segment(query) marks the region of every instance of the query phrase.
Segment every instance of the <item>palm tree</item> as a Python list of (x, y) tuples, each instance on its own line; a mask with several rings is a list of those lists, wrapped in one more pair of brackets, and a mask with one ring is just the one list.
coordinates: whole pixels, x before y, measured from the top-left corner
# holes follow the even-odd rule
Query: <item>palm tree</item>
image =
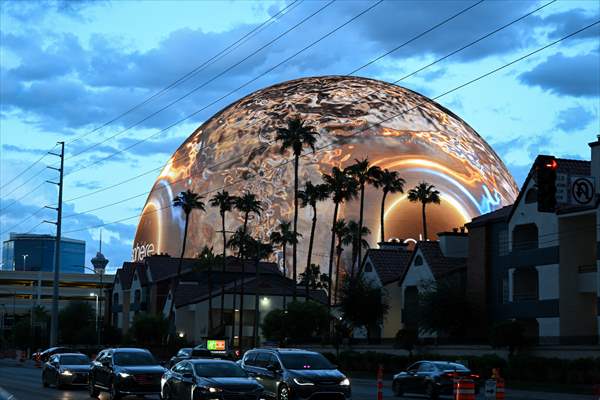
[[(283, 260), (283, 273), (284, 277), (287, 277), (286, 268), (286, 255), (287, 245), (296, 242), (297, 244), (299, 237), (303, 236), (298, 233), (294, 233), (290, 228), (292, 224), (288, 221), (281, 221), (278, 227), (278, 231), (273, 231), (270, 235), (270, 239), (273, 244), (282, 246)], [(286, 308), (286, 297), (284, 294), (283, 303), (283, 307), (285, 311)]]
[[(332, 279), (336, 232), (337, 218), (340, 204), (351, 200), (358, 194), (358, 183), (344, 171), (337, 167), (334, 167), (330, 175), (324, 173), (322, 176), (323, 181), (329, 186), (329, 190), (334, 204), (334, 209), (332, 226), (331, 231), (331, 241), (329, 258), (328, 275), (330, 280)], [(332, 291), (328, 290), (328, 308), (331, 309), (332, 301)], [(337, 280), (337, 272), (338, 266), (336, 266), (336, 282)], [(332, 287), (332, 282), (330, 281), (328, 286)], [(345, 226), (345, 221), (343, 225)]]
[(259, 307), (260, 285), (260, 260), (267, 258), (273, 253), (273, 247), (271, 243), (267, 242), (266, 243), (249, 237), (248, 244), (248, 250), (250, 258), (254, 261), (255, 272), (256, 276), (255, 302), (254, 307), (255, 313), (253, 335), (253, 346), (258, 347), (258, 333), (260, 316)]
[(397, 171), (391, 171), (385, 168), (380, 174), (377, 180), (372, 184), (377, 188), (382, 188), (383, 195), (382, 197), (380, 217), (380, 241), (385, 243), (384, 215), (385, 213), (385, 203), (388, 193), (403, 193), (405, 181), (404, 179), (400, 177)]
[[(317, 202), (326, 200), (329, 196), (329, 188), (327, 184), (319, 184), (315, 185), (310, 181), (305, 182), (305, 189), (298, 192), (298, 197), (301, 201), (301, 207), (311, 206), (313, 211), (313, 215), (310, 235), (306, 270), (310, 269), (311, 265), (312, 252), (313, 250), (314, 236), (317, 220)], [(309, 296), (309, 289), (306, 285), (306, 299), (308, 302)]]
[[(292, 149), (294, 157), (294, 211), (293, 230), (295, 234), (298, 233), (297, 225), (298, 215), (298, 191), (299, 159), (305, 147), (310, 147), (314, 153), (318, 133), (313, 126), (305, 125), (305, 121), (297, 117), (289, 119), (286, 127), (281, 127), (277, 129), (276, 140), (282, 143), (280, 150), (283, 154), (288, 148)], [(293, 256), (292, 262), (294, 286), (296, 284), (297, 278), (297, 243), (293, 243)], [(296, 291), (294, 287), (294, 300), (296, 297)]]
[(301, 284), (312, 290), (323, 289), (328, 290), (329, 286), (329, 277), (324, 273), (320, 273), (320, 266), (315, 264), (311, 264), (303, 273), (299, 274)]
[[(243, 227), (239, 227), (229, 239), (227, 246), (233, 249), (237, 249), (238, 256), (238, 260), (240, 260), (242, 270), (240, 292), (240, 307), (239, 312), (240, 316), (239, 321), (241, 328), (243, 321), (243, 297), (244, 285), (245, 263), (244, 256), (250, 240), (249, 236), (244, 232)], [(235, 297), (237, 281), (234, 281), (234, 294), (232, 308), (233, 318), (231, 336), (231, 342), (234, 343), (235, 333), (235, 320), (236, 304)], [(242, 337), (241, 334), (238, 335), (240, 348), (242, 341)]]
[[(363, 225), (364, 192), (366, 184), (374, 184), (378, 179), (382, 172), (380, 167), (372, 165), (370, 165), (369, 160), (366, 158), (361, 160), (356, 159), (354, 164), (346, 168), (347, 172), (355, 178), (358, 182), (360, 193), (360, 209), (359, 220), (357, 228), (357, 234), (362, 231)], [(359, 245), (357, 254), (358, 258), (358, 263), (362, 263), (362, 247)], [(352, 263), (352, 270), (354, 267), (354, 263), (356, 262), (353, 258)]]
[(171, 283), (171, 300), (169, 310), (169, 318), (170, 324), (169, 339), (175, 328), (174, 313), (175, 293), (179, 282), (181, 273), (183, 258), (185, 253), (190, 216), (193, 210), (205, 211), (205, 204), (201, 201), (204, 197), (188, 189), (175, 197), (173, 201), (173, 206), (182, 208), (185, 216), (184, 234), (183, 238), (181, 254), (178, 263), (177, 272)]
[(209, 328), (208, 335), (212, 335), (215, 334), (211, 332), (213, 326), (212, 303), (212, 272), (213, 266), (221, 263), (220, 256), (215, 256), (212, 246), (211, 248), (204, 246), (200, 253), (196, 257), (199, 261), (199, 270), (202, 272), (207, 271), (208, 275), (209, 306)]
[[(226, 269), (226, 250), (227, 246), (226, 229), (226, 213), (231, 211), (235, 203), (236, 197), (231, 195), (226, 191), (224, 190), (216, 193), (210, 200), (210, 205), (213, 207), (218, 207), (220, 213), (222, 225), (222, 240), (223, 244), (222, 261), (222, 272), (224, 273)], [(220, 320), (220, 325), (224, 325), (224, 314), (225, 292), (225, 279), (222, 279), (221, 290)]]
[[(365, 238), (372, 233), (368, 227), (360, 227), (356, 221), (352, 220), (348, 222), (348, 234), (344, 241), (347, 244), (351, 244), (352, 248), (353, 260), (355, 259), (355, 255), (363, 248), (369, 248), (369, 244)], [(354, 277), (354, 271), (355, 263), (352, 263), (351, 267), (351, 271), (350, 278)], [(361, 273), (359, 268), (358, 275)]]
[[(242, 230), (244, 240), (247, 240), (247, 228), (249, 216), (252, 212), (260, 217), (262, 210), (261, 201), (258, 200), (256, 195), (247, 191), (241, 196), (236, 198), (234, 202), (235, 208), (244, 215), (244, 220)], [(239, 334), (238, 334), (240, 343), (242, 343), (243, 325), (244, 297), (245, 258), (245, 254), (247, 246), (242, 245), (240, 249), (241, 269), (240, 303)]]
[(426, 213), (426, 205), (431, 203), (434, 204), (440, 204), (441, 200), (439, 191), (435, 190), (435, 186), (423, 181), (413, 188), (409, 190), (408, 195), (408, 200), (411, 202), (420, 202), (422, 205), (422, 212), (423, 234), (424, 237), (423, 240), (428, 240), (427, 230)]
[(335, 274), (336, 274), (334, 294), (334, 299), (336, 299), (338, 294), (339, 282), (339, 274), (341, 257), (343, 250), (344, 245), (351, 244), (352, 240), (349, 235), (350, 231), (346, 222), (345, 219), (341, 218), (335, 222), (333, 229), (335, 236), (337, 236), (336, 254), (337, 256), (336, 265), (336, 269)]

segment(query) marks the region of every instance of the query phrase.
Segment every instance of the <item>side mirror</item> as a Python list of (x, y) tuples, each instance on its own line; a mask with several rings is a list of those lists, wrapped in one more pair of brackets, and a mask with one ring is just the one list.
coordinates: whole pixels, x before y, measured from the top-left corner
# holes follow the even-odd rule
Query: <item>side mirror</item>
[(105, 367), (109, 367), (111, 363), (109, 362), (111, 361), (106, 359), (101, 361), (101, 365)]
[(279, 367), (278, 367), (274, 364), (270, 364), (268, 365), (267, 365), (266, 369), (271, 372), (275, 372), (279, 371)]

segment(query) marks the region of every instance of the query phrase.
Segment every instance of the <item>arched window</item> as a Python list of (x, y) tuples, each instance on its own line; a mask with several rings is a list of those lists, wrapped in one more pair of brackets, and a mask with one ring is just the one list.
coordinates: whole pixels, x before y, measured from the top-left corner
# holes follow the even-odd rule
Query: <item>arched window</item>
[(538, 270), (534, 267), (527, 267), (523, 268), (517, 268), (513, 274), (513, 301), (517, 302), (526, 301), (533, 301), (538, 300)]
[(525, 203), (527, 204), (536, 203), (537, 201), (537, 188), (531, 188), (526, 192), (525, 199)]
[(119, 297), (118, 293), (114, 293), (113, 296), (113, 301), (114, 305), (118, 305), (119, 303)]
[(536, 224), (530, 223), (532, 224), (517, 225), (513, 230), (512, 237), (513, 235), (513, 250), (523, 250), (534, 249), (538, 248), (538, 229)]
[(420, 266), (423, 265), (423, 260), (422, 256), (419, 255), (415, 257), (414, 265), (416, 266)]

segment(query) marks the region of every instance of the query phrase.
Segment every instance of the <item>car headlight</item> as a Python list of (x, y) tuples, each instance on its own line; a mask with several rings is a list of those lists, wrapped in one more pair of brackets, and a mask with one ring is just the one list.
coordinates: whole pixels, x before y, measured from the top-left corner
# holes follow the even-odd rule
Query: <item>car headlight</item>
[(222, 392), (222, 388), (203, 386), (198, 386), (198, 389), (203, 392), (208, 393), (217, 393)]
[(293, 381), (298, 385), (305, 386), (314, 385), (314, 383), (305, 379), (301, 378), (293, 378)]
[(341, 386), (350, 386), (350, 380), (348, 378), (344, 378), (340, 383)]
[(119, 372), (119, 377), (122, 378), (127, 378), (131, 376), (129, 373), (123, 372)]
[(68, 370), (65, 370), (61, 372), (61, 375), (66, 376), (72, 376), (73, 374), (72, 372)]

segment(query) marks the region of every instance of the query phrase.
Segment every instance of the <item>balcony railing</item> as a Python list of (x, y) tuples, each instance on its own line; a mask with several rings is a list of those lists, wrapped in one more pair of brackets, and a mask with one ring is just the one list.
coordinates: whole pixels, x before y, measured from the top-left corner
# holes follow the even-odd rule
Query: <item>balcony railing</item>
[(597, 267), (595, 264), (591, 264), (589, 265), (580, 265), (578, 268), (578, 272), (580, 273), (584, 273), (597, 272)]

